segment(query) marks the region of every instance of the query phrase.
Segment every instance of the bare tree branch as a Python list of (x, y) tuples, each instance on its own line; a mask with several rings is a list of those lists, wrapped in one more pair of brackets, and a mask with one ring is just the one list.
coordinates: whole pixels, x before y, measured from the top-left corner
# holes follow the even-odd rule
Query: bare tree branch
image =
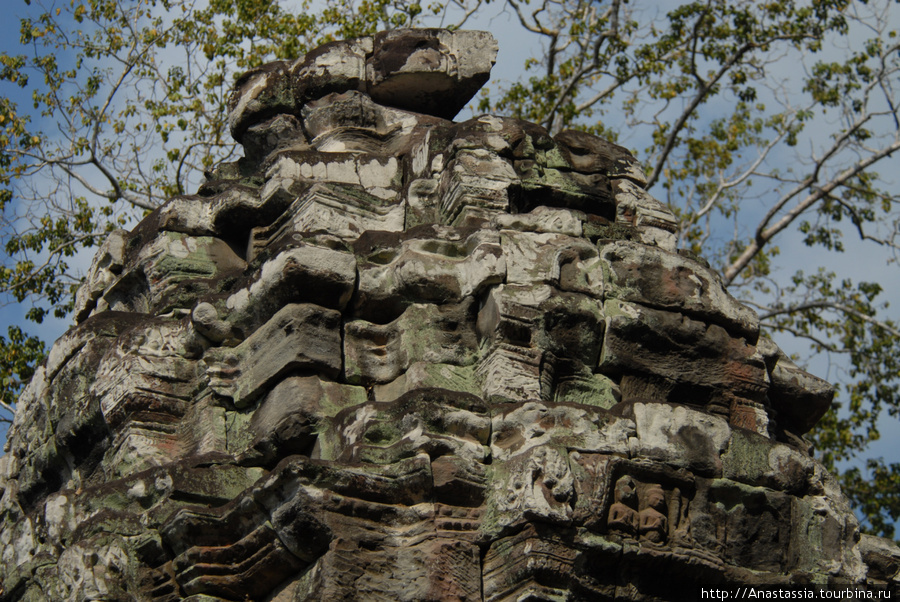
[[(793, 191), (783, 196), (758, 227), (754, 239), (744, 250), (724, 271), (725, 283), (731, 283), (762, 249), (770, 241), (814, 205), (830, 195), (834, 190), (879, 161), (890, 156), (900, 148), (900, 139), (859, 161), (836, 176), (823, 186), (815, 188), (772, 226), (766, 227), (778, 210), (799, 194), (800, 190)], [(803, 188), (811, 187), (815, 181), (815, 176), (823, 164), (818, 163), (814, 174), (809, 176), (804, 182)]]

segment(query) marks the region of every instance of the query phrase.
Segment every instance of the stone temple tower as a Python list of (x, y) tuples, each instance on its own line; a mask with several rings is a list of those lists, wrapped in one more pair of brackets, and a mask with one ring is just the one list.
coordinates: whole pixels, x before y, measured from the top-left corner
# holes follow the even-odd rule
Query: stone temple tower
[(323, 46), (296, 61), (266, 64), (237, 81), (228, 120), (245, 157), (215, 168), (195, 195), (173, 198), (130, 232), (115, 231), (99, 251), (76, 301), (76, 325), (57, 342), (22, 397), (0, 466), (0, 600), (383, 601), (668, 600), (695, 597), (697, 584), (899, 585), (897, 545), (859, 534), (858, 525), (834, 480), (813, 457), (803, 436), (830, 407), (830, 385), (798, 368), (760, 331), (756, 314), (730, 296), (709, 264), (675, 249), (673, 214), (645, 191), (645, 174), (627, 150), (575, 130), (553, 135), (532, 123), (487, 114), (458, 124), (451, 120), (486, 81), (498, 48), (488, 32), (400, 30)]

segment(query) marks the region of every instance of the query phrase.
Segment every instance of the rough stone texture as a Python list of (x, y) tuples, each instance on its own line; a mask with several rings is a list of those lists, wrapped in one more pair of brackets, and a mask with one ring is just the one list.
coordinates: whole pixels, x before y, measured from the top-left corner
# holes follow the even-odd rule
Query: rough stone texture
[(641, 187), (647, 182), (637, 161), (621, 147), (573, 130), (552, 137), (538, 125), (495, 116), (448, 122), (486, 80), (497, 49), (488, 33), (403, 30), (324, 46), (296, 62), (267, 64), (237, 81), (229, 121), (247, 156), (213, 170), (197, 195), (174, 198), (130, 232), (114, 232), (99, 253), (76, 300), (77, 325), (57, 342), (21, 398), (0, 467), (0, 600), (491, 600), (657, 600), (704, 583), (900, 584), (900, 550), (891, 542), (864, 536), (832, 478), (812, 457), (803, 436), (830, 406), (832, 388), (794, 365), (770, 340), (760, 337), (756, 314), (730, 296), (713, 270), (674, 251), (673, 215)]

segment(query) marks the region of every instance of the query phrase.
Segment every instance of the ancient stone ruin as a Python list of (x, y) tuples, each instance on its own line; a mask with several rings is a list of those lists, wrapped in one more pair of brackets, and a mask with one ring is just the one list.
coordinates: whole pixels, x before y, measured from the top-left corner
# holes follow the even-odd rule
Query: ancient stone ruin
[(644, 190), (645, 174), (628, 151), (575, 130), (552, 136), (531, 122), (486, 115), (459, 123), (450, 121), (487, 80), (498, 47), (487, 32), (403, 30), (324, 46), (293, 62), (273, 62), (245, 75), (236, 85), (229, 120), (246, 156), (214, 169), (196, 195), (174, 198), (129, 232), (116, 231), (101, 248), (77, 297), (77, 325), (57, 342), (21, 399), (0, 466), (0, 600), (380, 601), (669, 600), (694, 594), (697, 584), (897, 584), (898, 550), (892, 542), (864, 536), (833, 479), (813, 457), (803, 436), (830, 406), (832, 387), (795, 366), (760, 330), (756, 314), (730, 296), (707, 263), (675, 249), (673, 214)]

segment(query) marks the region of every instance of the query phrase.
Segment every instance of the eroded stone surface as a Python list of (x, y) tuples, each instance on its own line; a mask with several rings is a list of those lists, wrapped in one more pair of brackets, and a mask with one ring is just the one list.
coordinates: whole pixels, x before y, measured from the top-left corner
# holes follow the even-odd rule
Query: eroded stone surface
[(58, 341), (22, 396), (0, 465), (0, 599), (5, 600), (543, 600), (666, 600), (701, 583), (867, 583), (897, 588), (900, 550), (881, 539), (864, 537), (832, 477), (812, 458), (803, 437), (829, 407), (833, 391), (827, 383), (801, 370), (760, 333), (756, 315), (729, 295), (712, 269), (675, 252), (674, 215), (643, 189), (647, 179), (637, 161), (623, 148), (578, 131), (551, 135), (538, 125), (496, 116), (449, 122), (485, 81), (497, 47), (488, 33), (402, 30), (325, 45), (297, 61), (266, 64), (237, 81), (229, 121), (246, 157), (212, 169), (197, 195), (176, 197), (130, 232), (116, 231), (102, 247), (76, 300), (77, 326)]

